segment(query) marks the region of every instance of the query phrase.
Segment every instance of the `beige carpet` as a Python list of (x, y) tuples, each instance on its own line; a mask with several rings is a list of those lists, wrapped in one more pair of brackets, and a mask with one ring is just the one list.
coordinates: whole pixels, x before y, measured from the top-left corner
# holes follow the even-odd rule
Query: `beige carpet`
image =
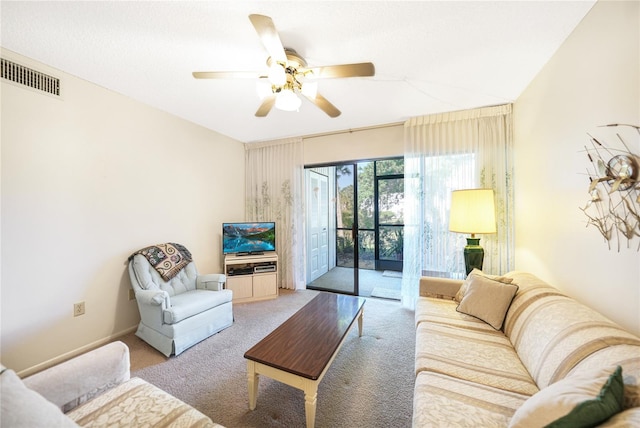
[[(317, 292), (308, 290), (293, 292), (281, 290), (281, 296), (276, 300), (235, 305), (233, 326), (203, 341), (178, 356), (168, 359), (131, 333), (122, 339), (131, 349), (132, 375), (146, 380), (188, 403), (226, 427), (301, 427), (305, 426), (304, 392), (264, 377), (260, 379), (257, 407), (254, 411), (248, 411), (248, 400), (245, 352), (311, 299)], [(356, 326), (351, 332), (319, 387), (317, 402), (316, 427), (410, 427), (411, 423), (414, 370), (415, 331), (413, 326), (414, 314), (395, 301), (368, 298), (364, 308), (364, 329), (362, 337), (358, 337)]]

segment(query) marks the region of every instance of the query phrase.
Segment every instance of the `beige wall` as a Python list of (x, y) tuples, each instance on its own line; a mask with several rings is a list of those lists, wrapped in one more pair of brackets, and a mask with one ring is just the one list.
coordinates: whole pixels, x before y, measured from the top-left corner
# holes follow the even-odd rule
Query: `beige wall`
[[(640, 335), (640, 254), (637, 250), (640, 238), (636, 237), (628, 249), (625, 243), (618, 253), (616, 242), (610, 251), (597, 230), (592, 227), (586, 228), (586, 216), (578, 209), (588, 201), (587, 156), (581, 151), (588, 143), (587, 132), (602, 132), (597, 126), (610, 123), (627, 123), (640, 125), (640, 2), (599, 1), (569, 38), (516, 102), (514, 108), (515, 150), (516, 248), (516, 268), (532, 272)], [(640, 154), (640, 143), (636, 137), (634, 144), (636, 154)]]
[[(18, 371), (30, 370), (99, 344), (136, 326), (139, 318), (135, 301), (128, 301), (129, 280), (125, 262), (130, 253), (144, 246), (167, 241), (181, 243), (191, 250), (200, 272), (207, 273), (221, 271), (220, 226), (222, 222), (244, 218), (244, 175), (244, 144), (94, 85), (3, 50), (4, 57), (61, 78), (63, 98), (59, 99), (2, 81), (1, 87), (2, 210), (1, 215), (1, 362)], [(72, 317), (73, 302), (86, 301), (86, 315)]]

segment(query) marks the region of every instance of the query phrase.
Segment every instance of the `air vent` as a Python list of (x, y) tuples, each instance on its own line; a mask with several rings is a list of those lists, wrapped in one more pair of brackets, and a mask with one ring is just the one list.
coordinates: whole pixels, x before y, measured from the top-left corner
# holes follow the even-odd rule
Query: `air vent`
[(60, 96), (60, 79), (54, 77), (2, 58), (0, 59), (1, 77), (10, 81), (16, 83), (54, 95)]

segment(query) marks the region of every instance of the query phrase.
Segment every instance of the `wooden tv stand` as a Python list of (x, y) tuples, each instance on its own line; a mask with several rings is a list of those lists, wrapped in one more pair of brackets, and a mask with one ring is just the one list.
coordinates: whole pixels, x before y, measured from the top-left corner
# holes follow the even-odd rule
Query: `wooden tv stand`
[(225, 255), (224, 264), (224, 272), (226, 276), (226, 288), (233, 291), (233, 301), (237, 303), (273, 299), (278, 296), (277, 273), (278, 275), (278, 255), (274, 252), (270, 252), (262, 255)]

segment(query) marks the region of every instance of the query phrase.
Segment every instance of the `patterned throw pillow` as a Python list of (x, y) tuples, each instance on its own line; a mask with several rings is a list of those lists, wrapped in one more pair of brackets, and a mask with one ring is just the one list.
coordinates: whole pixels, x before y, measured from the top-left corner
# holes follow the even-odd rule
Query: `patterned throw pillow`
[(459, 289), (454, 299), (455, 301), (460, 302), (464, 296), (466, 292), (468, 285), (471, 280), (473, 276), (482, 276), (486, 278), (492, 279), (499, 282), (507, 284), (511, 284), (514, 279), (502, 276), (500, 276), (487, 274), (480, 270), (475, 267), (469, 274)]
[(600, 424), (621, 411), (624, 391), (624, 387), (621, 367), (617, 365), (615, 369), (610, 367), (598, 369), (594, 372), (578, 376), (567, 377), (541, 390), (528, 399), (515, 413), (510, 422), (509, 428), (518, 428), (535, 426), (557, 428), (593, 427)]

